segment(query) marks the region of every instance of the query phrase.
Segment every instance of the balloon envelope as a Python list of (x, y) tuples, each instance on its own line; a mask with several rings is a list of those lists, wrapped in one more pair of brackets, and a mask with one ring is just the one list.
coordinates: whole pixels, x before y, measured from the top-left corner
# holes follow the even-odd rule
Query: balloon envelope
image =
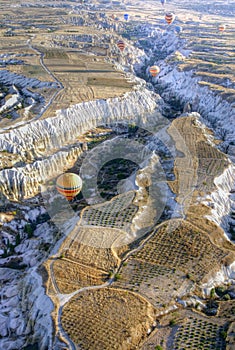
[(176, 26), (175, 28), (175, 32), (179, 33), (182, 32), (182, 27), (180, 26)]
[(129, 14), (124, 14), (124, 19), (127, 21), (129, 18)]
[(155, 66), (151, 66), (149, 70), (150, 73), (152, 77), (156, 77), (160, 71), (160, 68), (158, 66), (154, 65)]
[(56, 184), (56, 188), (58, 192), (64, 196), (67, 200), (71, 200), (81, 191), (82, 185), (82, 180), (79, 175), (72, 173), (64, 173), (57, 178)]
[(221, 31), (224, 31), (226, 29), (226, 25), (222, 24), (220, 24), (218, 28), (220, 32)]
[(165, 18), (166, 22), (169, 24), (170, 24), (174, 21), (175, 17), (176, 16), (172, 13), (166, 13)]
[(123, 51), (125, 47), (125, 43), (121, 40), (120, 39), (117, 43), (118, 48), (122, 51)]

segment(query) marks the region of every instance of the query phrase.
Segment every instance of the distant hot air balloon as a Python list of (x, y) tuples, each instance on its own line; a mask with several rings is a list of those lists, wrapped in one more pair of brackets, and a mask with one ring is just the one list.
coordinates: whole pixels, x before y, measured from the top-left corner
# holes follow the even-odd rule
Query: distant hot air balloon
[(175, 32), (179, 34), (181, 31), (182, 33), (182, 27), (180, 26), (175, 26), (174, 31), (175, 29)]
[(78, 175), (74, 173), (64, 173), (57, 178), (56, 184), (56, 188), (59, 193), (63, 195), (66, 199), (70, 201), (71, 200), (81, 191), (82, 185), (82, 180), (79, 175)]
[(125, 44), (123, 40), (119, 40), (117, 43), (117, 45), (121, 52), (122, 51), (123, 51), (125, 47)]
[(165, 18), (166, 22), (170, 25), (174, 20), (175, 19), (175, 15), (172, 13), (166, 13)]
[(166, 0), (161, 0), (162, 7), (163, 6), (164, 6), (166, 2)]
[(151, 66), (149, 70), (150, 73), (152, 77), (156, 77), (159, 73), (160, 72), (160, 68), (158, 66), (154, 65), (155, 66)]
[(124, 14), (124, 18), (127, 22), (129, 18), (129, 14)]
[(218, 28), (219, 30), (219, 31), (223, 32), (226, 28), (226, 25), (224, 24), (220, 24)]

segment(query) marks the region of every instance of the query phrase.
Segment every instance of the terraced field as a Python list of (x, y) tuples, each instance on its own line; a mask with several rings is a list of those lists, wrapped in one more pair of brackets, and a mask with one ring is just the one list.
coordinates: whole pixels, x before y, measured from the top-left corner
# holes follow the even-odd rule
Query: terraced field
[[(55, 110), (64, 108), (85, 101), (113, 97), (121, 95), (131, 90), (132, 85), (124, 80), (120, 72), (115, 71), (113, 67), (104, 61), (103, 57), (85, 56), (75, 52), (64, 51), (63, 56), (61, 50), (62, 49), (51, 49), (46, 51), (45, 56), (45, 63), (64, 87), (64, 89), (59, 93), (45, 116), (45, 117), (51, 115)], [(105, 74), (109, 77), (104, 78)]]
[[(174, 300), (178, 296), (185, 293), (185, 291), (189, 291), (193, 284), (191, 281), (185, 278), (185, 273), (175, 268), (169, 267), (174, 265), (165, 266), (165, 265), (156, 263), (152, 257), (146, 258), (141, 257), (137, 256), (130, 259), (124, 265), (120, 272), (120, 279), (116, 281), (115, 286), (138, 293), (150, 301), (153, 306), (159, 311), (161, 311), (168, 307)], [(149, 252), (149, 246), (145, 247)]]
[(178, 350), (184, 347), (191, 347), (191, 349), (221, 349), (221, 350), (225, 348), (225, 341), (223, 337), (225, 326), (219, 322), (212, 322), (208, 319), (204, 319), (200, 317), (195, 317), (189, 317), (189, 321), (180, 326), (176, 333), (174, 341), (174, 349)]
[[(57, 110), (65, 108), (84, 101), (120, 96), (131, 90), (134, 84), (127, 81), (122, 73), (116, 70), (113, 65), (107, 62), (108, 52), (111, 46), (115, 47), (110, 41), (104, 30), (98, 30), (93, 26), (72, 26), (67, 24), (70, 17), (64, 9), (53, 10), (54, 3), (48, 4), (48, 8), (41, 6), (24, 7), (20, 9), (10, 5), (3, 7), (1, 14), (2, 24), (0, 30), (0, 55), (4, 56), (4, 66), (0, 65), (0, 69), (5, 69), (18, 75), (23, 82), (25, 77), (45, 82), (54, 82), (53, 87), (33, 88), (31, 92), (42, 101), (37, 100), (35, 105), (26, 113), (24, 107), (28, 106), (27, 94), (23, 98), (23, 107), (18, 107), (18, 116), (11, 111), (3, 118), (4, 126), (10, 125), (17, 117), (17, 121), (35, 118), (40, 111), (43, 118), (55, 116)], [(116, 47), (113, 57), (117, 59), (120, 55)], [(17, 20), (9, 22), (8, 18), (17, 18)], [(93, 40), (86, 42), (88, 35)], [(42, 103), (47, 106), (42, 110)]]
[(93, 269), (86, 265), (77, 263), (76, 261), (65, 258), (63, 258), (62, 261), (60, 260), (55, 261), (52, 266), (54, 275), (58, 289), (59, 289), (60, 293), (64, 294), (68, 294), (73, 292), (83, 287), (103, 284), (107, 279), (108, 276), (107, 271), (101, 271), (103, 270), (93, 268)]
[(98, 289), (100, 290), (85, 292), (75, 297), (64, 307), (62, 317), (62, 325), (75, 344), (83, 349), (102, 349), (106, 350), (115, 349), (131, 349), (138, 346), (147, 335), (148, 330), (154, 322), (154, 308), (142, 298), (132, 293), (116, 289)]
[[(218, 210), (212, 193), (223, 192), (214, 181), (232, 167), (231, 161), (217, 146), (226, 141), (224, 149), (234, 144), (220, 124), (221, 140), (215, 139), (213, 132), (205, 126), (199, 116), (187, 111), (205, 113), (206, 108), (199, 108), (203, 96), (199, 95), (187, 102), (184, 95), (176, 96), (169, 89), (170, 83), (187, 83), (177, 78), (179, 72), (185, 73), (184, 79), (197, 79), (190, 88), (210, 87), (211, 95), (204, 107), (213, 102), (207, 122), (213, 126), (218, 113), (220, 96), (224, 102), (223, 107), (234, 107), (235, 97), (234, 48), (235, 40), (234, 5), (232, 1), (181, 1), (167, 1), (164, 8), (158, 1), (86, 1), (84, 5), (73, 1), (38, 1), (26, 0), (13, 6), (11, 1), (0, 2), (0, 79), (6, 69), (10, 75), (0, 85), (1, 107), (16, 94), (20, 101), (0, 115), (0, 126), (17, 128), (18, 121), (27, 124), (33, 119), (56, 118), (58, 111), (86, 101), (116, 97), (137, 89), (146, 93), (144, 82), (138, 82), (133, 73), (146, 80), (147, 88), (163, 94), (156, 114), (167, 116), (169, 123), (164, 129), (173, 149), (172, 156), (163, 144), (156, 144), (150, 130), (137, 133), (133, 139), (151, 150), (156, 163), (164, 163), (167, 174), (166, 191), (158, 191), (157, 203), (162, 203), (164, 195), (168, 198), (163, 213), (158, 213), (151, 195), (151, 184), (155, 189), (163, 183), (153, 161), (148, 168), (130, 165), (128, 171), (121, 172), (117, 160), (100, 172), (98, 184), (104, 202), (99, 204), (86, 203), (81, 193), (71, 204), (72, 213), (64, 214), (65, 208), (56, 195), (46, 192), (45, 197), (55, 202), (50, 225), (68, 224), (63, 239), (58, 243), (55, 239), (40, 245), (40, 255), (45, 248), (48, 253), (40, 262), (43, 285), (55, 308), (47, 319), (52, 318), (54, 323), (43, 338), (53, 338), (50, 349), (125, 350), (190, 350), (232, 350), (234, 346), (234, 301), (231, 293), (221, 298), (215, 293), (214, 284), (234, 283), (231, 264), (235, 259), (235, 246), (226, 237), (222, 227), (212, 220), (213, 209), (221, 223), (227, 214)], [(128, 125), (124, 132), (117, 123), (115, 136), (110, 125), (90, 130), (76, 139), (86, 153), (107, 139), (123, 134), (126, 141), (136, 125)], [(36, 243), (41, 241), (39, 225), (33, 217), (19, 223), (22, 236)], [(32, 159), (21, 160), (17, 154), (3, 149), (0, 153), (0, 164), (2, 169), (26, 166)], [(30, 309), (26, 332), (32, 337), (24, 343), (27, 347), (31, 341), (39, 342), (42, 320), (32, 319), (38, 313)], [(6, 228), (6, 235), (1, 245), (17, 255), (22, 247), (9, 243), (9, 231), (16, 236), (16, 226)], [(117, 195), (117, 180), (124, 180), (130, 175), (135, 175), (130, 182), (139, 190), (129, 190)], [(162, 71), (156, 79), (149, 76), (149, 66), (156, 63), (160, 65)], [(165, 11), (175, 11), (175, 22), (169, 26), (164, 21)], [(13, 329), (15, 321), (9, 322), (9, 337), (17, 338), (18, 330)], [(70, 170), (79, 173), (84, 154)], [(122, 37), (127, 47), (121, 53), (116, 43)], [(218, 32), (218, 24), (226, 22), (226, 30)], [(28, 222), (35, 228), (36, 234), (27, 232)], [(136, 102), (136, 115), (142, 118), (139, 114), (141, 99)], [(129, 105), (122, 104), (125, 115), (129, 117)], [(20, 214), (9, 210), (9, 221)], [(32, 271), (34, 258), (24, 264)], [(35, 162), (42, 161), (44, 154), (35, 155)], [(164, 77), (171, 73), (171, 79), (164, 86)], [(113, 108), (114, 117), (118, 114), (119, 102)], [(123, 15), (127, 11), (131, 19), (124, 22)], [(58, 244), (55, 252), (48, 242)], [(29, 300), (29, 305), (37, 304), (38, 299)], [(153, 131), (159, 127), (157, 115)], [(26, 204), (36, 206), (36, 198)], [(52, 128), (48, 134), (49, 139), (56, 130)], [(14, 148), (22, 136), (13, 140)], [(48, 312), (40, 305), (43, 316)], [(52, 188), (56, 179), (49, 179)], [(157, 182), (151, 183), (151, 173)], [(145, 114), (142, 119), (153, 118)], [(0, 343), (5, 336), (0, 333)], [(105, 146), (100, 153), (102, 159)]]
[[(153, 237), (128, 261), (126, 266), (122, 268), (121, 273), (122, 279), (117, 282), (125, 288), (127, 283), (132, 289), (139, 291), (144, 286), (149, 286), (145, 292), (148, 296), (148, 290), (150, 293), (153, 286), (156, 290), (156, 296), (158, 296), (158, 292), (167, 294), (170, 288), (176, 290), (184, 284), (186, 288), (188, 284), (187, 278), (194, 282), (201, 283), (205, 277), (209, 274), (213, 275), (213, 271), (218, 270), (220, 265), (224, 262), (229, 255), (229, 252), (221, 249), (212, 244), (208, 236), (186, 221), (173, 220), (154, 231)], [(165, 278), (165, 283), (157, 281)], [(164, 299), (162, 294), (162, 301)]]
[(206, 317), (198, 313), (187, 310), (177, 310), (168, 315), (161, 318), (160, 323), (141, 349), (146, 350), (154, 350), (157, 344), (158, 345), (168, 349), (207, 349), (213, 350), (218, 349), (219, 350), (225, 349), (225, 338), (227, 331), (227, 324), (226, 319), (219, 319), (215, 317)]

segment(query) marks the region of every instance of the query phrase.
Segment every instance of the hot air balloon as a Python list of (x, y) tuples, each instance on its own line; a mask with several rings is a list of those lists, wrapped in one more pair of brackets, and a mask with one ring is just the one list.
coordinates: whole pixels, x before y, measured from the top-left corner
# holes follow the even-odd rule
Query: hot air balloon
[(164, 6), (166, 2), (166, 0), (161, 0), (162, 7), (163, 6)]
[(125, 43), (121, 40), (120, 39), (117, 43), (117, 45), (121, 52), (122, 51), (123, 51), (125, 47)]
[(175, 15), (172, 13), (166, 13), (165, 18), (166, 22), (170, 25), (174, 20), (175, 19)]
[(224, 24), (220, 24), (218, 28), (219, 30), (219, 31), (223, 32), (226, 28), (226, 25)]
[(82, 185), (82, 180), (79, 175), (72, 173), (64, 173), (57, 178), (56, 184), (56, 188), (59, 193), (63, 195), (66, 199), (70, 201), (81, 191)]
[(151, 66), (149, 70), (150, 73), (152, 77), (156, 77), (159, 73), (160, 72), (160, 68), (158, 66), (154, 65), (155, 66)]
[(127, 22), (129, 18), (129, 14), (124, 14), (124, 18)]
[(174, 31), (175, 29), (175, 32), (179, 34), (181, 31), (182, 33), (182, 27), (180, 26), (175, 26)]

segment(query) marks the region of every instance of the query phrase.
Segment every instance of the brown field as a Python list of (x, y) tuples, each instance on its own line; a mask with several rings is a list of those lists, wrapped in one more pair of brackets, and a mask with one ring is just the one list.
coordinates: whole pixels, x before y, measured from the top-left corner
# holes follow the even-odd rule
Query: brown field
[(81, 347), (81, 349), (97, 350), (124, 349), (129, 350), (138, 348), (143, 339), (147, 337), (147, 332), (154, 322), (154, 318), (155, 312), (153, 307), (147, 301), (135, 294), (122, 290), (105, 288), (94, 291), (89, 291), (81, 293), (70, 300), (63, 309), (62, 318), (62, 323), (63, 327), (75, 344)]
[(170, 349), (178, 350), (181, 349), (190, 349), (194, 350), (205, 349), (221, 350), (225, 349), (225, 341), (222, 333), (226, 328), (227, 324), (226, 319), (219, 319), (216, 317), (208, 317), (192, 310), (184, 310), (180, 309), (160, 318), (160, 321), (155, 330), (141, 348), (141, 350), (155, 350), (157, 345), (161, 345), (163, 350)]
[[(92, 267), (99, 268), (103, 270), (108, 270), (116, 266), (118, 262), (118, 258), (114, 256), (111, 248), (102, 248), (97, 244), (90, 242), (90, 244), (86, 244), (80, 243), (82, 240), (81, 236), (86, 233), (87, 228), (81, 228), (78, 232), (78, 239), (75, 238), (71, 240), (69, 236), (67, 240), (66, 239), (60, 251), (68, 259), (78, 262), (86, 264)], [(94, 235), (101, 229), (94, 229)], [(103, 232), (107, 231), (104, 227)], [(88, 231), (89, 234), (92, 231)]]
[(120, 272), (120, 279), (115, 282), (114, 286), (124, 289), (130, 290), (140, 294), (150, 302), (155, 307), (160, 311), (164, 310), (168, 306), (172, 303), (174, 303), (176, 297), (189, 291), (193, 284), (190, 280), (185, 277), (185, 273), (177, 269), (158, 264), (155, 263), (154, 259), (141, 259), (137, 257), (135, 258), (131, 258), (125, 263)]
[[(23, 23), (20, 29), (12, 23), (10, 26), (4, 24), (0, 30), (0, 54), (9, 54), (9, 49), (14, 58), (16, 56), (25, 63), (18, 65), (12, 64), (0, 69), (7, 69), (15, 73), (23, 75), (29, 78), (35, 78), (43, 81), (58, 82), (58, 88), (33, 89), (33, 93), (39, 93), (44, 99), (46, 105), (52, 98), (52, 102), (48, 107), (41, 117), (47, 117), (54, 116), (56, 111), (84, 101), (114, 97), (123, 95), (124, 93), (132, 90), (133, 84), (127, 81), (122, 72), (115, 70), (113, 65), (105, 61), (109, 50), (110, 42), (103, 44), (98, 41), (89, 45), (83, 49), (84, 42), (74, 41), (78, 47), (73, 48), (69, 47), (69, 39), (81, 35), (92, 35), (101, 36), (106, 33), (90, 26), (78, 27), (74, 27), (69, 24), (70, 18), (68, 11), (63, 9), (55, 11), (53, 8), (27, 8), (27, 10), (14, 7), (6, 7), (6, 10), (1, 13), (0, 18), (7, 23), (7, 17), (12, 18), (17, 17), (17, 23)], [(38, 112), (37, 107), (31, 110), (29, 118), (35, 117)], [(24, 110), (18, 110), (19, 118), (22, 118)], [(46, 67), (43, 67), (40, 61), (40, 56)], [(4, 120), (5, 125), (10, 121)]]
[(62, 83), (64, 87), (54, 100), (53, 103), (45, 116), (50, 115), (53, 111), (67, 107), (84, 101), (119, 96), (132, 89), (132, 84), (126, 82), (121, 73), (115, 71), (110, 64), (106, 63), (103, 59), (92, 56), (83, 55), (75, 52), (64, 52), (64, 55), (61, 54), (61, 50), (56, 49), (54, 50), (50, 49), (49, 54), (46, 50), (45, 63), (57, 79)]
[(114, 197), (113, 196), (112, 200), (98, 205), (90, 206), (84, 209), (81, 216), (81, 225), (84, 225), (115, 228), (127, 231), (129, 231), (133, 219), (138, 211), (138, 207), (132, 204), (135, 198), (135, 191), (131, 191)]
[[(141, 264), (152, 264), (156, 271), (156, 275), (161, 275), (161, 268), (167, 277), (166, 270), (174, 280), (174, 273), (179, 270), (180, 271), (187, 275), (190, 280), (198, 283), (201, 282), (212, 273), (219, 270), (227, 257), (229, 257), (229, 252), (219, 248), (212, 243), (208, 235), (201, 231), (196, 227), (185, 221), (172, 220), (167, 224), (163, 225), (158, 230), (157, 228), (154, 235), (144, 246), (144, 247), (134, 254), (135, 264), (140, 267), (134, 269), (136, 276), (140, 283), (141, 283)], [(132, 281), (133, 277), (128, 271), (130, 267), (123, 269), (124, 281), (129, 277)], [(181, 281), (185, 279), (181, 273), (177, 272), (181, 277)], [(146, 268), (146, 277), (147, 278), (149, 272)], [(144, 268), (142, 274), (145, 275), (145, 270)], [(127, 272), (127, 276), (125, 276), (125, 269)], [(135, 262), (137, 258), (138, 264)], [(151, 278), (151, 274), (149, 274), (150, 280)]]
[(98, 269), (87, 267), (86, 265), (77, 263), (73, 261), (62, 258), (64, 259), (57, 260), (53, 263), (52, 267), (56, 281), (57, 286), (60, 292), (60, 293), (67, 294), (71, 293), (83, 287), (95, 285), (100, 285), (106, 281), (108, 276), (107, 272), (102, 271)]

